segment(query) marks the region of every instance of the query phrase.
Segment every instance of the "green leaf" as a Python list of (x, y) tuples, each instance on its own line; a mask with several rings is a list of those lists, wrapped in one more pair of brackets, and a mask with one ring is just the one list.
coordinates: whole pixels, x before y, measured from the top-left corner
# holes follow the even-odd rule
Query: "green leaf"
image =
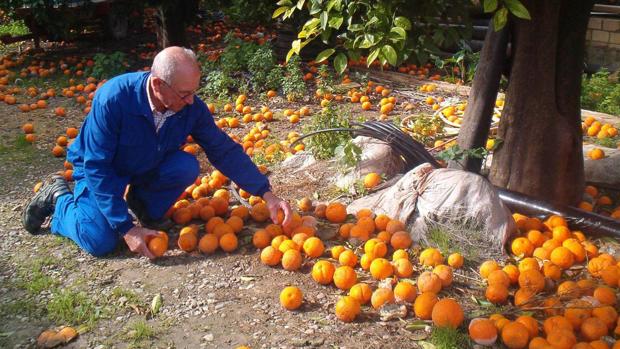
[(277, 2), (277, 5), (280, 6), (292, 6), (292, 2), (289, 0), (281, 0)]
[(371, 51), (367, 58), (367, 67), (371, 67), (369, 66), (376, 60), (378, 56), (381, 51), (381, 48), (378, 47)]
[(375, 40), (375, 35), (371, 34), (364, 34), (364, 39), (360, 45), (359, 47), (362, 48), (369, 48), (375, 45), (376, 39)]
[(327, 59), (333, 54), (335, 53), (335, 49), (330, 48), (323, 51), (318, 54), (315, 60), (317, 63), (321, 62)]
[(327, 5), (326, 10), (327, 12), (331, 11), (331, 9), (335, 7), (337, 11), (338, 10), (339, 12), (341, 5), (342, 5), (341, 0), (330, 0)]
[(352, 32), (354, 32), (358, 31), (363, 30), (363, 25), (359, 24), (352, 24), (348, 26), (348, 30)]
[(286, 60), (284, 61), (288, 62), (293, 55), (294, 53), (295, 55), (295, 50), (296, 49), (292, 48), (288, 51), (286, 58)]
[(304, 30), (303, 30), (298, 33), (297, 38), (302, 39), (302, 38), (306, 38), (308, 34), (308, 32)]
[(343, 22), (343, 17), (341, 16), (335, 16), (329, 19), (329, 26), (335, 29), (339, 29)]
[(151, 304), (151, 314), (154, 315), (158, 313), (162, 305), (162, 297), (159, 293), (153, 297)]
[(493, 18), (493, 21), (494, 29), (496, 32), (501, 30), (505, 25), (507, 21), (508, 10), (504, 7), (501, 8), (501, 9), (496, 12)]
[(495, 11), (497, 8), (498, 4), (497, 0), (484, 0), (483, 6), (484, 10), (485, 13), (489, 13)]
[(343, 73), (347, 66), (347, 58), (345, 54), (344, 53), (340, 53), (335, 57), (334, 62), (334, 68), (339, 75)]
[(305, 2), (305, 0), (298, 0), (296, 7), (300, 10), (302, 10), (303, 6)]
[(397, 64), (398, 56), (394, 48), (390, 45), (384, 45), (381, 50), (381, 52), (385, 57), (390, 65), (394, 66)]
[(412, 26), (410, 21), (408, 18), (401, 16), (394, 18), (394, 24), (398, 27), (402, 28), (406, 30), (410, 30)]
[(368, 27), (374, 24), (375, 23), (379, 22), (379, 19), (375, 16), (373, 16), (365, 25), (365, 27)]
[(390, 32), (395, 34), (399, 37), (404, 40), (404, 38), (405, 40), (407, 35), (405, 30), (403, 28), (399, 27), (392, 27), (390, 31)]
[(504, 0), (504, 2), (509, 11), (514, 15), (519, 18), (524, 19), (531, 20), (531, 17), (528, 10), (525, 7), (519, 0)]
[(299, 54), (300, 53), (301, 45), (301, 41), (299, 38), (298, 40), (294, 40), (292, 43), (292, 49), (293, 49), (295, 53)]
[(281, 6), (274, 11), (272, 15), (272, 18), (276, 18), (285, 12), (290, 8), (286, 6)]
[(328, 12), (324, 11), (320, 14), (320, 26), (322, 30), (325, 30), (327, 28), (328, 22)]

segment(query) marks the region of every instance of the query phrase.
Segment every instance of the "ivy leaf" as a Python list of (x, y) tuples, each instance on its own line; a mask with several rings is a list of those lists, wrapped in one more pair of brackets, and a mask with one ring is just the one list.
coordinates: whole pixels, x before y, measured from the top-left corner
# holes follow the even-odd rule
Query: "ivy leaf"
[(408, 18), (401, 16), (394, 18), (394, 24), (398, 27), (402, 28), (406, 30), (410, 30), (412, 26), (410, 21)]
[(291, 48), (288, 52), (286, 58), (286, 60), (284, 61), (288, 62), (295, 53), (295, 49), (293, 48)]
[(529, 12), (522, 3), (518, 0), (504, 0), (504, 2), (509, 11), (518, 18), (530, 20), (531, 18)]
[(498, 4), (497, 0), (484, 0), (483, 8), (485, 13), (489, 13), (495, 11), (497, 8)]
[(298, 0), (296, 7), (300, 10), (302, 10), (303, 6), (305, 2), (305, 0)]
[(347, 66), (347, 58), (345, 54), (344, 53), (340, 53), (335, 57), (334, 62), (334, 68), (339, 75), (343, 73)]
[(384, 45), (381, 50), (381, 52), (385, 58), (386, 58), (388, 63), (393, 66), (397, 65), (398, 56), (394, 48), (390, 45)]
[(292, 6), (292, 2), (289, 0), (281, 0), (277, 2), (277, 5), (282, 6)]
[(390, 31), (390, 32), (395, 34), (402, 39), (405, 40), (407, 35), (404, 29), (400, 27), (392, 27)]
[(315, 60), (318, 64), (319, 63), (327, 59), (333, 54), (335, 53), (335, 49), (330, 48), (323, 51), (318, 54)]
[(320, 15), (320, 25), (322, 30), (324, 30), (327, 28), (328, 20), (328, 13), (325, 11), (323, 11)]
[(274, 11), (272, 15), (272, 19), (275, 18), (276, 18), (285, 12), (290, 8), (286, 6), (281, 6)]
[(350, 26), (349, 24), (348, 30), (352, 32), (363, 30), (363, 26), (360, 24), (351, 24)]
[(493, 21), (494, 29), (496, 32), (501, 30), (505, 25), (507, 21), (508, 10), (504, 7), (501, 8), (501, 9), (496, 12), (493, 18)]

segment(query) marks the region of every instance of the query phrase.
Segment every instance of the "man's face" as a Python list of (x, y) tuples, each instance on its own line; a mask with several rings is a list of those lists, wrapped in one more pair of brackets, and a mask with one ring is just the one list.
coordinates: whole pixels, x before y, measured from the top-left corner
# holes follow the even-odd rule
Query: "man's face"
[(181, 71), (170, 83), (158, 78), (153, 78), (155, 92), (156, 96), (167, 109), (177, 112), (183, 109), (187, 105), (193, 103), (195, 93), (199, 87), (200, 75), (198, 72), (187, 72)]

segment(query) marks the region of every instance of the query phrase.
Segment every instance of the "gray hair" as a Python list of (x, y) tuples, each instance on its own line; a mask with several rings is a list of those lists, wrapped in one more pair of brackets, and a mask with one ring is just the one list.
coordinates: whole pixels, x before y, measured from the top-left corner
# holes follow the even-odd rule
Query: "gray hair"
[(199, 71), (196, 54), (192, 50), (184, 47), (171, 46), (166, 48), (158, 53), (155, 57), (151, 69), (151, 74), (165, 81), (166, 83), (171, 84), (174, 77), (180, 69), (183, 69), (187, 64), (194, 65)]

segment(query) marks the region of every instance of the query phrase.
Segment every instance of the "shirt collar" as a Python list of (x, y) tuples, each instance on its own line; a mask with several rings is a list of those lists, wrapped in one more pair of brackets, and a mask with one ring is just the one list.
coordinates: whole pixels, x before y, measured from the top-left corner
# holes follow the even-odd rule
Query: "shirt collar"
[(148, 101), (150, 108), (153, 113), (157, 112), (156, 108), (153, 102), (150, 89), (151, 79), (152, 76), (150, 74), (147, 79), (146, 86), (146, 92)]

